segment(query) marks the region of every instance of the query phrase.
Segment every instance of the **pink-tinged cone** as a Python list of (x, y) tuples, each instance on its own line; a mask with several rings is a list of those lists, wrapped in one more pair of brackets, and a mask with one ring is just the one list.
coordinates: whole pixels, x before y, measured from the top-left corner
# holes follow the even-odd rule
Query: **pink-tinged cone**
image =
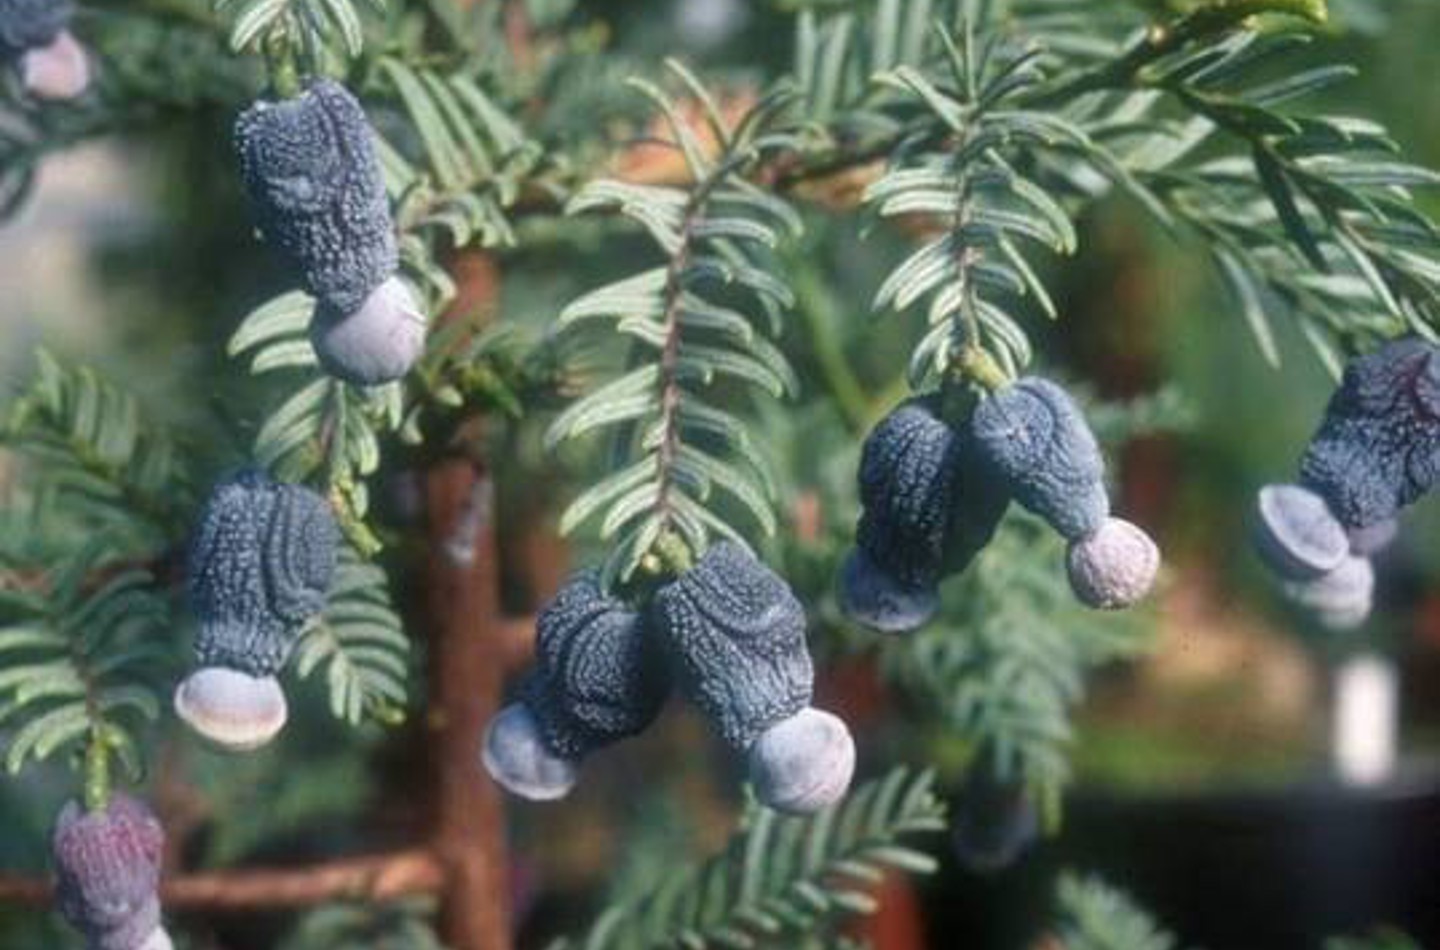
[(55, 864), (57, 908), (67, 921), (85, 936), (88, 950), (164, 950), (171, 943), (161, 924), (158, 890), (165, 831), (144, 803), (117, 792), (103, 810), (88, 812), (78, 802), (67, 803), (60, 813), (52, 837), (52, 853)]
[(49, 45), (29, 50), (21, 57), (20, 68), (22, 82), (27, 92), (39, 99), (50, 101), (63, 101), (77, 98), (85, 92), (91, 82), (91, 66), (85, 50), (69, 31), (60, 32)]

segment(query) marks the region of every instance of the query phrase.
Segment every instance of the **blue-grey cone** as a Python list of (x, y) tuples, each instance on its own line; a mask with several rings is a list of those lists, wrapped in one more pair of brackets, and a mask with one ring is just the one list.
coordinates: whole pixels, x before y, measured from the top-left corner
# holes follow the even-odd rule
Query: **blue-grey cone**
[(536, 665), (522, 686), (519, 703), (506, 709), (486, 735), (483, 761), (492, 777), (517, 795), (543, 801), (563, 796), (573, 784), (579, 760), (599, 748), (641, 732), (656, 718), (668, 694), (669, 682), (663, 654), (646, 629), (641, 615), (603, 590), (598, 572), (588, 570), (572, 577), (537, 617)]
[(858, 480), (862, 514), (857, 528), (856, 549), (846, 561), (839, 580), (841, 605), (851, 619), (884, 633), (914, 630), (929, 620), (938, 606), (937, 585), (943, 576), (960, 572), (991, 539), (1008, 504), (1008, 494), (998, 480), (984, 470), (975, 447), (940, 418), (934, 398), (912, 400), (896, 409), (873, 429), (864, 446)]
[(362, 107), (341, 84), (323, 78), (311, 83), (299, 97), (279, 102), (257, 102), (237, 119), (235, 139), (241, 170), (259, 227), (267, 241), (285, 257), (310, 293), (340, 314), (355, 314), (374, 290), (395, 273), (399, 261), (396, 238), (371, 128)]
[(524, 700), (535, 712), (551, 749), (559, 755), (578, 759), (601, 747), (643, 731), (658, 714), (668, 695), (669, 680), (663, 655), (643, 624), (642, 616), (602, 589), (598, 572), (588, 570), (573, 577), (537, 617), (536, 665), (523, 692)]
[(806, 622), (804, 611), (787, 584), (744, 547), (728, 541), (713, 545), (693, 568), (657, 591), (651, 606), (650, 621), (668, 653), (678, 689), (713, 721), (728, 744), (745, 751), (767, 729), (810, 705), (814, 670), (805, 644)]
[(286, 662), (304, 625), (324, 608), (337, 561), (338, 529), (326, 500), (308, 488), (280, 483), (261, 471), (247, 470), (215, 486), (200, 517), (191, 544), (187, 579), (191, 604), (199, 622), (195, 650), (198, 668), (175, 690), (175, 711), (201, 735), (228, 749), (251, 750), (269, 741), (285, 723), (288, 708), (275, 676)]
[(74, 4), (68, 0), (0, 0), (0, 57), (11, 60), (16, 59), (29, 50), (50, 46), (68, 26), (74, 14)]
[(1109, 514), (1109, 503), (1104, 484), (1104, 464), (1098, 445), (1079, 408), (1061, 387), (1042, 378), (1028, 377), (990, 395), (977, 406), (971, 418), (971, 430), (986, 463), (1006, 484), (1018, 502), (1047, 521), (1067, 540), (1077, 541), (1097, 532)]
[(1412, 337), (1390, 342), (1379, 350), (1351, 361), (1301, 462), (1301, 483), (1323, 496), (1346, 529), (1358, 529), (1384, 522), (1429, 491), (1440, 476), (1440, 350), (1428, 341)]

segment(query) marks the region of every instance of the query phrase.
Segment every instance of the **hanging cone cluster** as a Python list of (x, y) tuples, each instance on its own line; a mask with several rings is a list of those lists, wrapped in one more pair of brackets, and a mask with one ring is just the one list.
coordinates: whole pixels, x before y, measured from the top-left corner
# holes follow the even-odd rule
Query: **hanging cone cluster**
[(1392, 541), (1398, 529), (1398, 512), (1433, 489), (1440, 474), (1440, 352), (1426, 340), (1410, 337), (1388, 343), (1374, 353), (1352, 360), (1300, 462), (1300, 482), (1262, 487), (1257, 499), (1256, 548), (1266, 564), (1280, 576), (1285, 594), (1329, 629), (1350, 629), (1363, 623), (1372, 610), (1375, 579), (1371, 557)]
[(805, 644), (805, 617), (801, 606), (783, 580), (740, 545), (724, 541), (710, 548), (693, 568), (660, 588), (646, 610), (637, 612), (602, 590), (597, 574), (586, 572), (573, 577), (538, 618), (537, 666), (522, 687), (520, 701), (502, 710), (487, 731), (482, 760), (492, 776), (515, 794), (538, 801), (562, 797), (574, 784), (579, 760), (596, 749), (642, 731), (654, 720), (672, 687), (702, 710), (731, 747), (746, 757), (758, 798), (779, 810), (804, 813), (819, 809), (843, 797), (854, 770), (854, 744), (840, 719), (812, 707), (813, 669)]
[(855, 550), (846, 561), (840, 584), (842, 606), (852, 619), (882, 632), (904, 632), (923, 626), (939, 608), (938, 585), (946, 576), (962, 571), (991, 539), (1011, 499), (1043, 518), (1071, 543), (1066, 562), (1071, 585), (1078, 599), (1094, 608), (1115, 609), (1129, 606), (1147, 594), (1159, 569), (1159, 551), (1149, 537), (1133, 524), (1111, 517), (1100, 449), (1073, 400), (1059, 386), (1040, 378), (1024, 378), (981, 401), (964, 425), (954, 426), (941, 417), (938, 398), (918, 399), (900, 407), (878, 425), (865, 442), (859, 476), (861, 511)]
[(361, 106), (343, 86), (327, 78), (313, 81), (300, 96), (283, 102), (256, 102), (236, 121), (235, 140), (242, 174), (262, 235), (284, 256), (318, 304), (311, 324), (311, 340), (323, 368), (336, 377), (361, 385), (374, 385), (403, 377), (423, 352), (427, 323), (407, 285), (396, 275), (398, 260), (396, 237), (371, 128)]
[(286, 662), (302, 627), (324, 608), (337, 560), (338, 530), (326, 500), (307, 488), (277, 482), (261, 471), (248, 470), (215, 486), (201, 515), (192, 544), (188, 577), (190, 600), (200, 623), (195, 647), (198, 668), (177, 689), (174, 701), (177, 714), (203, 736), (225, 748), (245, 751), (265, 744), (283, 727), (287, 716), (286, 700), (275, 676)]
[(0, 57), (17, 69), (25, 90), (37, 98), (47, 100), (70, 100), (82, 95), (91, 83), (91, 69), (87, 54), (68, 29), (75, 8), (69, 0), (0, 0)]
[(87, 812), (80, 803), (71, 801), (62, 808), (52, 834), (51, 847), (56, 876), (56, 904), (63, 917), (84, 935), (87, 950), (170, 950), (171, 940), (162, 925), (158, 888), (165, 833), (159, 821), (142, 802), (117, 792), (104, 809)]

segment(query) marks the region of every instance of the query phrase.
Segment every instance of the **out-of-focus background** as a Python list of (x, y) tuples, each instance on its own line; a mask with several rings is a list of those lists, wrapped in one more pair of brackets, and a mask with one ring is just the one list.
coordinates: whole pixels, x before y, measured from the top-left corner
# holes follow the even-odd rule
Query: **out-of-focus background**
[[(1377, 618), (1356, 634), (1322, 634), (1284, 606), (1243, 540), (1254, 490), (1291, 472), (1334, 384), (1298, 341), (1282, 337), (1283, 369), (1267, 367), (1207, 269), (1125, 206), (1102, 205), (1083, 229), (1081, 256), (1054, 273), (1063, 320), (1038, 332), (1046, 363), (1106, 404), (1141, 397), (1164, 419), (1163, 431), (1129, 440), (1116, 460), (1120, 511), (1158, 534), (1169, 560), (1162, 596), (1142, 622), (1159, 626), (1156, 652), (1105, 672), (1082, 709), (1074, 744), (1075, 777), (1061, 829), (1003, 875), (977, 876), (952, 860), (884, 914), (882, 947), (1021, 947), (1034, 936), (1056, 867), (1097, 871), (1129, 891), (1192, 946), (1314, 947), (1322, 936), (1394, 923), (1428, 946), (1440, 946), (1440, 504), (1430, 498), (1407, 515), (1401, 540), (1384, 555)], [(8, 390), (27, 379), (37, 344), (90, 362), (139, 389), (154, 412), (181, 420), (252, 391), (222, 351), (238, 317), (282, 285), (274, 264), (249, 233), (228, 150), (228, 115), (218, 110), (53, 156), (24, 212), (0, 230), (0, 373)], [(516, 808), (512, 834), (523, 941), (528, 946), (582, 921), (605, 895), (642, 890), (674, 863), (719, 847), (731, 828), (732, 804), (710, 777), (722, 754), (693, 714), (673, 712), (656, 732), (595, 761), (574, 800), (557, 809)], [(288, 748), (237, 765), (198, 753), (196, 795), (266, 816), (266, 841), (243, 823), (210, 829), (189, 847), (193, 858), (216, 863), (332, 852), (358, 834), (356, 816), (372, 816), (366, 833), (404, 825), (406, 752), (390, 739), (300, 719)], [(1416, 163), (1440, 167), (1440, 4), (1414, 0), (1336, 42), (1363, 74), (1313, 107), (1382, 120)], [(811, 304), (842, 332), (861, 378), (873, 384), (894, 375), (906, 349), (904, 323), (870, 318), (863, 301), (902, 248), (902, 236), (880, 232), (860, 244), (849, 226), (814, 227), (796, 281), (817, 284)], [(740, 0), (629, 3), (615, 34), (636, 64), (676, 50), (712, 68), (785, 53), (778, 15)], [(505, 264), (501, 314), (537, 324), (606, 272), (568, 245)], [(851, 716), (865, 748), (906, 741), (905, 698), (877, 687), (865, 657), (850, 658), (841, 642), (822, 690)], [(851, 477), (855, 448), (836, 421), (814, 407), (770, 424), (807, 459), (797, 497), (808, 505)], [(0, 782), (0, 854), (8, 867), (41, 867), (45, 827), (63, 785), (44, 774)], [(567, 482), (508, 481), (500, 474), (503, 513), (554, 508)], [(63, 946), (64, 936), (30, 916), (0, 909), (0, 946)], [(275, 946), (289, 919), (224, 923), (235, 946)], [(535, 433), (522, 424), (513, 431), (513, 457), (535, 469)], [(549, 550), (512, 531), (504, 543), (545, 559)]]

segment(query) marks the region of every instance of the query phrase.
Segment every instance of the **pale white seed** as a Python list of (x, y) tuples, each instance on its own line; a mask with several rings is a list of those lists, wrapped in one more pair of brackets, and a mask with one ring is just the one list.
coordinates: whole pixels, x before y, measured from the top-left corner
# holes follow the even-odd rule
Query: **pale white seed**
[(21, 57), (20, 68), (22, 83), (27, 92), (39, 99), (51, 101), (71, 100), (83, 94), (91, 82), (91, 67), (87, 53), (69, 31), (61, 31), (49, 45), (29, 50)]
[(1368, 558), (1349, 556), (1334, 570), (1318, 578), (1286, 583), (1283, 588), (1286, 595), (1294, 602), (1312, 613), (1320, 624), (1330, 630), (1341, 631), (1353, 629), (1361, 625), (1369, 616), (1373, 607), (1375, 577), (1372, 563)]
[(839, 801), (849, 788), (855, 765), (855, 747), (850, 732), (842, 720), (830, 713), (813, 708), (808, 708), (770, 727), (757, 739), (748, 752), (749, 774), (759, 800), (780, 811), (795, 814), (809, 814)]
[(1324, 498), (1309, 489), (1293, 484), (1266, 485), (1257, 495), (1256, 545), (1258, 552), (1270, 567), (1286, 578), (1300, 580), (1318, 577), (1336, 568), (1351, 550), (1344, 526), (1334, 515)]
[(311, 341), (322, 367), (332, 375), (358, 385), (377, 385), (399, 379), (407, 373), (424, 352), (427, 322), (405, 282), (392, 276), (374, 290), (355, 313), (341, 316), (319, 306), (310, 327)]
[(504, 707), (489, 724), (484, 738), (481, 759), (486, 770), (494, 780), (515, 795), (534, 801), (550, 801), (562, 798), (572, 789), (577, 779), (576, 763), (551, 753), (545, 745), (539, 724), (531, 710), (520, 702)]
[(221, 667), (204, 667), (192, 674), (177, 687), (173, 702), (177, 715), (200, 735), (228, 751), (246, 751), (261, 747), (271, 741), (287, 722), (288, 710), (284, 694), (274, 677), (253, 677), (239, 671)]
[(1067, 557), (1067, 569), (1072, 589), (1081, 602), (1098, 609), (1122, 609), (1132, 605), (1144, 597), (1154, 584), (1160, 564), (1160, 553), (1155, 543), (1143, 530), (1131, 523), (1117, 518), (1108, 518), (1094, 534), (1070, 545)]

